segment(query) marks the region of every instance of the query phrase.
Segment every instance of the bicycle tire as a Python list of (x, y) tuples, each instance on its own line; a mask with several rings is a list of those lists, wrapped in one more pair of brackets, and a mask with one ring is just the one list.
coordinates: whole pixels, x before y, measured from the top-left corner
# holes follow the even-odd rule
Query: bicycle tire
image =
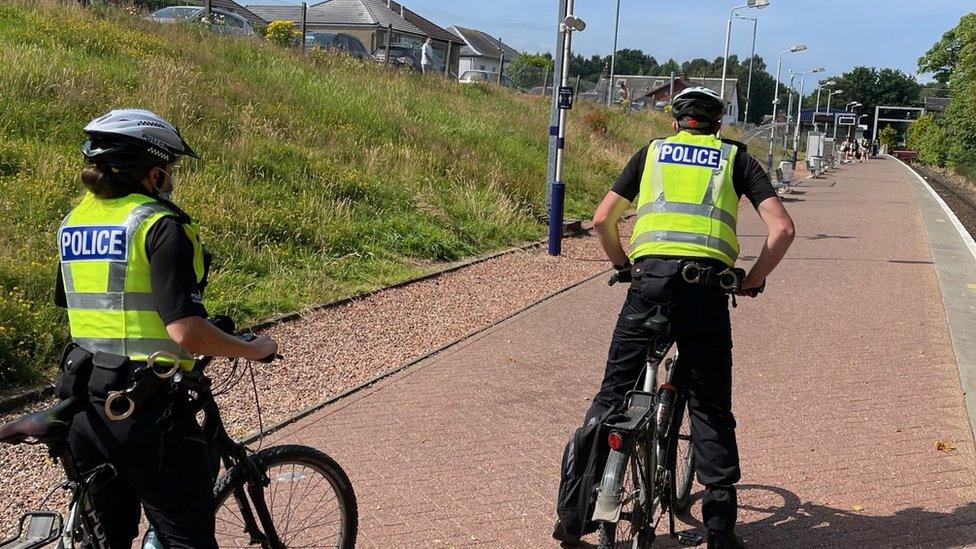
[(685, 413), (686, 409), (686, 399), (679, 399), (672, 418), (671, 437), (673, 442), (674, 450), (670, 460), (671, 478), (673, 479), (672, 508), (677, 514), (686, 511), (690, 505), (695, 469), (695, 458), (691, 440), (690, 421)]
[[(339, 513), (338, 541), (333, 545), (338, 549), (352, 549), (355, 545), (358, 527), (358, 511), (356, 497), (347, 475), (337, 463), (325, 453), (311, 447), (296, 445), (284, 445), (263, 449), (255, 455), (261, 465), (261, 470), (265, 473), (282, 466), (291, 466), (291, 477), (286, 473), (280, 473), (272, 481), (278, 480), (282, 483), (296, 483), (296, 466), (314, 471), (327, 481), (335, 495)], [(246, 475), (238, 466), (230, 468), (214, 485), (214, 493), (217, 504), (218, 540), (222, 547), (252, 547), (246, 540), (240, 545), (221, 540), (222, 521), (227, 529), (235, 525), (228, 519), (221, 520), (221, 512), (235, 490), (245, 487)], [(290, 539), (288, 528), (291, 524), (291, 513), (285, 515), (283, 528), (279, 524), (282, 520), (276, 510), (275, 501), (276, 491), (272, 492), (269, 501), (268, 492), (270, 488), (266, 488), (265, 499), (282, 541), (287, 544)], [(306, 533), (319, 524), (315, 522), (308, 524), (308, 519), (294, 525), (302, 530), (297, 533)], [(320, 541), (301, 546), (326, 547)], [(310, 501), (302, 497), (295, 501), (296, 505)], [(291, 508), (292, 496), (290, 492), (286, 505)], [(320, 499), (312, 508), (322, 509)], [(235, 506), (230, 509), (231, 514), (237, 509), (236, 502), (230, 502)], [(240, 539), (247, 537), (237, 534)], [(243, 526), (243, 518), (238, 520)]]

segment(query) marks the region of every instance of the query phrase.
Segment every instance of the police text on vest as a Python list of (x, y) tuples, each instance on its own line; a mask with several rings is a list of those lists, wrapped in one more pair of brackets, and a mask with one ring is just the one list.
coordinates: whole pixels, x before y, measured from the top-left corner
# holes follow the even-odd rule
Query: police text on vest
[(127, 261), (127, 236), (125, 226), (77, 226), (62, 228), (59, 233), (59, 244), (61, 261), (94, 260)]
[(716, 169), (720, 167), (721, 150), (716, 148), (674, 143), (664, 143), (660, 145), (658, 160), (660, 162), (705, 167)]

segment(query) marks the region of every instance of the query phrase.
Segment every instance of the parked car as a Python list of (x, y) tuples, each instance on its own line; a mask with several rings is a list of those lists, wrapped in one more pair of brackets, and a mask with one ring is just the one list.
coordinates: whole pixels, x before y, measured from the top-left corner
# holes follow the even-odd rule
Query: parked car
[[(466, 84), (480, 82), (497, 83), (499, 74), (483, 70), (467, 70), (459, 77), (459, 82)], [(501, 74), (501, 86), (511, 89), (521, 91), (519, 87), (507, 75)]]
[[(218, 9), (212, 9), (213, 30), (222, 34), (247, 36), (256, 34), (246, 19), (234, 13)], [(151, 20), (166, 23), (192, 21), (205, 22), (205, 10), (202, 6), (169, 6), (153, 12), (147, 17)]]
[(351, 55), (361, 59), (369, 57), (369, 52), (358, 38), (348, 34), (343, 33), (321, 32), (310, 32), (305, 34), (305, 44), (306, 48), (318, 47), (324, 49), (334, 49), (343, 51)]
[[(390, 56), (392, 60), (392, 64), (399, 67), (408, 67), (418, 72), (422, 72), (421, 59), (421, 49), (417, 46), (406, 44), (395, 44), (390, 46)], [(382, 46), (377, 48), (373, 51), (372, 56), (375, 60), (381, 63), (386, 63), (386, 47)]]

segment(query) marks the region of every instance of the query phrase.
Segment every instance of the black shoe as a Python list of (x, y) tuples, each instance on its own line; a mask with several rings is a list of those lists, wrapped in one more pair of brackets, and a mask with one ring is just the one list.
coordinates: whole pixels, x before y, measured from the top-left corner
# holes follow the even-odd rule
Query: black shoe
[(564, 528), (560, 520), (557, 519), (553, 530), (552, 537), (556, 540), (561, 542), (565, 546), (576, 546), (580, 544), (581, 538), (567, 532)]
[(709, 531), (707, 549), (744, 549), (746, 546), (742, 538), (732, 531), (723, 532), (717, 531)]

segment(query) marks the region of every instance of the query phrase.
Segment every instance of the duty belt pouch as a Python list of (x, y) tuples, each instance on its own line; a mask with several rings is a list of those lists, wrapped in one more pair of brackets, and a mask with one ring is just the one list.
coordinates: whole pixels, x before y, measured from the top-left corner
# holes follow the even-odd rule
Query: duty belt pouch
[(635, 264), (632, 270), (633, 285), (639, 292), (642, 299), (648, 302), (659, 304), (670, 304), (673, 296), (673, 285), (681, 267), (680, 262), (676, 261), (656, 259), (646, 259)]
[(87, 388), (92, 370), (93, 355), (89, 352), (75, 343), (70, 343), (65, 347), (60, 364), (60, 373), (56, 382), (56, 394), (59, 399), (63, 400), (74, 397), (87, 396)]
[(123, 390), (127, 387), (130, 377), (130, 361), (128, 357), (102, 352), (96, 352), (92, 361), (93, 367), (88, 386), (88, 390), (91, 396), (99, 400), (104, 400), (110, 392)]

